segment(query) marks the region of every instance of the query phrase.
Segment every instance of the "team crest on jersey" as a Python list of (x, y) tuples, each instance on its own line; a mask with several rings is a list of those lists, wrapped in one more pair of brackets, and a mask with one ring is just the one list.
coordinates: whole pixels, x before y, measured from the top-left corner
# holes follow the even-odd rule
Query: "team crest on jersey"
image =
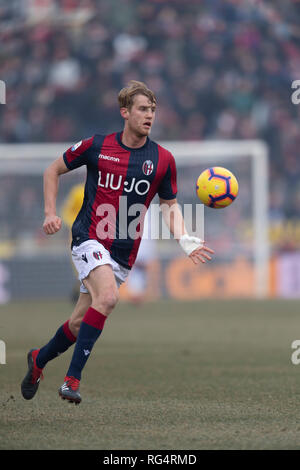
[(76, 143), (76, 144), (71, 147), (71, 151), (73, 151), (73, 152), (82, 144), (82, 140)]
[(102, 253), (99, 251), (95, 252), (93, 252), (93, 255), (96, 260), (98, 260), (102, 259)]
[(154, 167), (153, 162), (151, 160), (146, 160), (143, 164), (142, 166), (142, 170), (145, 175), (147, 175), (147, 176), (152, 174)]

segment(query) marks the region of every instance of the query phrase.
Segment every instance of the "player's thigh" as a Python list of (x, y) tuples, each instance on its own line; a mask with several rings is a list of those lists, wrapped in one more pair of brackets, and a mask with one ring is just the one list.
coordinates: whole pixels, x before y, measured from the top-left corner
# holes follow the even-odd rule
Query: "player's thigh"
[(87, 277), (83, 281), (84, 285), (88, 290), (91, 296), (92, 300), (92, 307), (98, 310), (105, 315), (108, 315), (117, 303), (119, 296), (118, 289), (114, 273), (111, 265), (106, 264), (97, 267), (91, 271)]
[(91, 295), (88, 293), (80, 293), (79, 296), (78, 300), (70, 317), (69, 322), (69, 327), (74, 335), (77, 336), (78, 331), (83, 318), (88, 309), (91, 305), (92, 301)]

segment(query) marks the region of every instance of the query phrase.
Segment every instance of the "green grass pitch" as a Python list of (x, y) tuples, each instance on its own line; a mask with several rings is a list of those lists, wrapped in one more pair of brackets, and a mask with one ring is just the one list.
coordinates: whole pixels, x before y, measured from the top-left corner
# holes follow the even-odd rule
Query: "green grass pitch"
[(78, 406), (61, 401), (57, 392), (62, 382), (72, 354), (72, 348), (46, 366), (37, 396), (31, 401), (23, 400), (20, 391), (20, 384), (27, 369), (26, 355), (30, 347), (41, 347), (68, 317), (72, 307), (68, 302), (41, 302), (11, 303), (0, 308), (0, 338), (6, 343), (6, 364), (0, 365), (0, 449), (132, 449), (159, 450), (228, 449), (300, 449), (299, 403), (300, 399), (300, 365), (294, 365), (291, 360), (293, 340), (300, 339), (300, 301), (209, 300), (196, 302), (161, 301), (136, 307), (121, 302), (106, 323), (105, 329), (96, 344), (84, 371), (81, 385), (82, 403)]

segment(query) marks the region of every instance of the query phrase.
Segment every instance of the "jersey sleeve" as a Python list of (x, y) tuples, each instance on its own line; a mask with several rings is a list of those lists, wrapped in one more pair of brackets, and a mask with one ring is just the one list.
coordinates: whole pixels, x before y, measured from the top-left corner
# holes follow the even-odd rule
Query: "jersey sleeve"
[(89, 152), (91, 148), (93, 143), (94, 137), (89, 138), (78, 142), (64, 152), (63, 156), (65, 164), (70, 171), (84, 165), (87, 165), (89, 158), (90, 152)]
[(175, 199), (177, 194), (177, 173), (175, 160), (172, 154), (169, 154), (170, 157), (168, 166), (166, 172), (158, 189), (158, 194), (160, 198), (167, 200)]

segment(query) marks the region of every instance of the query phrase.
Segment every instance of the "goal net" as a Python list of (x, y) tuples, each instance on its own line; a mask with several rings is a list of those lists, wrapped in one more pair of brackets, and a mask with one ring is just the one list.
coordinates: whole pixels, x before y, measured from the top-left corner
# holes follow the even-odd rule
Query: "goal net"
[[(204, 234), (207, 245), (215, 250), (213, 261), (202, 266), (194, 266), (174, 240), (158, 239), (153, 254), (157, 266), (156, 283), (149, 286), (150, 297), (169, 297), (188, 300), (213, 297), (263, 297), (268, 295), (269, 283), (268, 198), (268, 153), (266, 145), (260, 141), (195, 141), (191, 142), (160, 142), (175, 156), (178, 172), (178, 201), (182, 208), (188, 228), (200, 237)], [(70, 229), (64, 224), (62, 230), (53, 236), (46, 236), (43, 232), (43, 172), (50, 163), (73, 144), (67, 143), (53, 144), (0, 144), (0, 303), (11, 299), (67, 297), (74, 286), (75, 275), (71, 264), (70, 247)], [(197, 213), (196, 208), (201, 204), (195, 190), (197, 177), (206, 168), (212, 166), (224, 166), (235, 174), (239, 182), (239, 195), (232, 205), (225, 209), (219, 210), (203, 207)], [(57, 203), (58, 215), (66, 198), (73, 186), (85, 181), (85, 167), (61, 176)], [(203, 220), (201, 227), (194, 221), (200, 214)], [(126, 299), (126, 285), (122, 291)], [(193, 208), (187, 212), (186, 207)], [(151, 220), (152, 225), (158, 221)]]

